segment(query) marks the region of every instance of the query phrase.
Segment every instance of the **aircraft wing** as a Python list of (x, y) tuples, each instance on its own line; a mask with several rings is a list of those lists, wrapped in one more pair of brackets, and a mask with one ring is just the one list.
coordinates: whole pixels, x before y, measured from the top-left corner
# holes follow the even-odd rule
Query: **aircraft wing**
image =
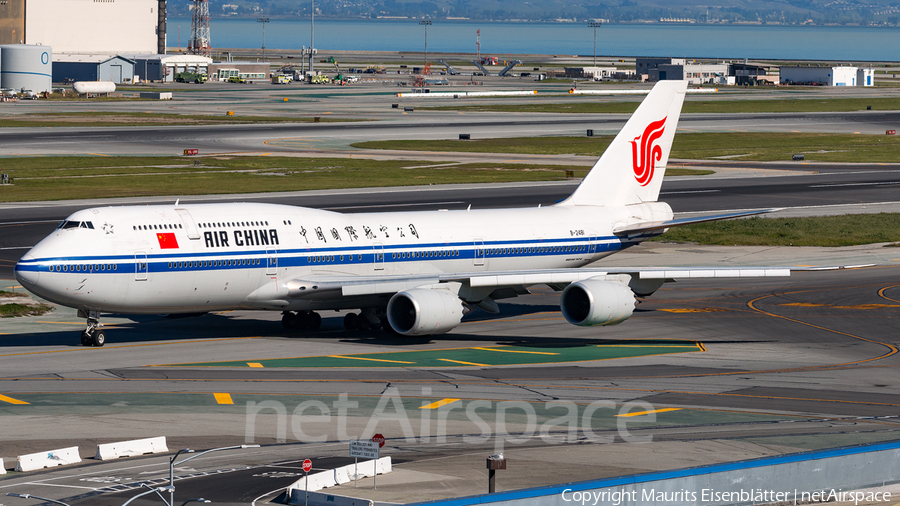
[(685, 218), (654, 222), (648, 222), (631, 224), (614, 229), (613, 233), (617, 235), (626, 235), (692, 224), (758, 215), (775, 211), (778, 209), (763, 209), (765, 210), (744, 211), (724, 214), (712, 215), (690, 218)]
[(307, 279), (295, 279), (286, 283), (289, 297), (294, 298), (347, 297), (367, 295), (390, 294), (418, 287), (455, 282), (466, 284), (472, 287), (499, 287), (529, 286), (541, 284), (563, 285), (595, 277), (618, 274), (626, 274), (638, 279), (672, 280), (706, 278), (773, 277), (789, 276), (791, 271), (828, 270), (863, 267), (867, 265), (852, 266), (788, 267), (736, 267), (732, 268), (710, 267), (624, 267), (473, 272), (420, 274), (414, 275), (356, 276), (318, 276)]

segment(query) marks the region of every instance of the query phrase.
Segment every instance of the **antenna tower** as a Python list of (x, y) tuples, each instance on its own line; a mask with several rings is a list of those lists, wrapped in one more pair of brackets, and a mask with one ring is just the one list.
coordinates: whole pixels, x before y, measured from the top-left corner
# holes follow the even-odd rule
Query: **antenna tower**
[(191, 37), (188, 42), (188, 53), (210, 57), (211, 51), (210, 43), (209, 10), (209, 4), (208, 0), (192, 0), (193, 7)]
[(480, 59), (480, 46), (481, 48), (480, 39), (480, 29), (477, 29), (476, 34), (476, 59)]

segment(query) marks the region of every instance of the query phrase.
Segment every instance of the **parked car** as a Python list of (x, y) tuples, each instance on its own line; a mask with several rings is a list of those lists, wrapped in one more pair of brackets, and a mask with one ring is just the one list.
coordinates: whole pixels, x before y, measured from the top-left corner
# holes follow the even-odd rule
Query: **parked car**
[(238, 76), (232, 76), (228, 78), (228, 82), (231, 83), (247, 83), (246, 79)]
[(26, 99), (31, 100), (35, 100), (39, 98), (39, 97), (38, 93), (32, 90), (23, 90), (23, 98)]

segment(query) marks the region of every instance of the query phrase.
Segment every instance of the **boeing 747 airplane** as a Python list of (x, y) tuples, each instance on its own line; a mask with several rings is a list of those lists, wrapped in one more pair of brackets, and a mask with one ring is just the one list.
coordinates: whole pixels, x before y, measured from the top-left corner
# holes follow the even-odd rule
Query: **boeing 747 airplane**
[(292, 206), (250, 203), (105, 207), (82, 210), (72, 214), (15, 265), (16, 280), (35, 295), (76, 310), (88, 322), (80, 337), (84, 346), (102, 346), (107, 338), (100, 322), (101, 313), (148, 314), (201, 313), (234, 309), (280, 311), (285, 328), (319, 328), (319, 310), (354, 310), (343, 318), (347, 328), (382, 327), (409, 337), (450, 331), (474, 308), (497, 313), (499, 300), (527, 294), (529, 285), (545, 284), (562, 291), (560, 306), (565, 319), (580, 326), (617, 324), (632, 316), (637, 297), (649, 296), (666, 282), (679, 277), (728, 277), (790, 275), (788, 269), (758, 268), (584, 268), (590, 263), (679, 225), (756, 214), (751, 212), (675, 220), (669, 204), (657, 201), (686, 90), (686, 82), (665, 80), (656, 85), (571, 196), (553, 206), (530, 208), (346, 214)]

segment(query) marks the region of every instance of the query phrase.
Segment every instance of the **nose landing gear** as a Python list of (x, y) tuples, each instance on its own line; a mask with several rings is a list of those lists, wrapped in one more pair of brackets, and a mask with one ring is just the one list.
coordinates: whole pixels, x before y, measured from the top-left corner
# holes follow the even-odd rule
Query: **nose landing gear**
[(86, 328), (81, 334), (81, 344), (84, 346), (102, 347), (105, 343), (105, 333), (101, 328), (102, 325), (99, 320), (99, 311), (92, 311), (78, 310), (78, 317), (87, 319)]

